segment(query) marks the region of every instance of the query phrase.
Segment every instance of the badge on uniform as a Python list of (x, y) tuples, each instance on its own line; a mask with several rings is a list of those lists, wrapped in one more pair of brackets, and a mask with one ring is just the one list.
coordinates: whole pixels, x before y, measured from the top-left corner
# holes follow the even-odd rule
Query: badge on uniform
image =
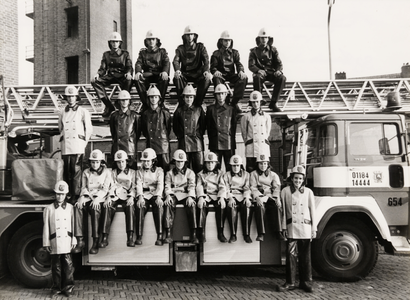
[(143, 158), (148, 158), (148, 153), (147, 152), (143, 152)]
[(233, 161), (236, 165), (239, 161), (239, 160), (236, 156)]
[(64, 185), (60, 185), (59, 187), (59, 191), (64, 191), (65, 188)]
[(118, 159), (122, 159), (122, 153), (118, 153), (117, 156)]
[(93, 158), (97, 158), (98, 156), (98, 155), (95, 151), (92, 155)]
[(261, 154), (260, 157), (261, 160), (265, 160), (265, 155), (263, 154)]
[(183, 153), (180, 153), (179, 155), (179, 159), (182, 159), (180, 160), (184, 159), (184, 157)]

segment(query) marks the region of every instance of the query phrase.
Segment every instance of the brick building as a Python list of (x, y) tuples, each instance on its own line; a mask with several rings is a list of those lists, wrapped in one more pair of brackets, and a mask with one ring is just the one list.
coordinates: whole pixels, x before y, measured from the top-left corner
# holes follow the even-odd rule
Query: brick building
[(4, 85), (18, 85), (18, 12), (17, 1), (1, 1), (0, 18), (0, 66), (0, 75), (4, 75)]
[(79, 83), (89, 83), (92, 77), (98, 70), (103, 52), (108, 50), (108, 37), (114, 30), (122, 34), (123, 43), (122, 48), (132, 52), (131, 0), (110, 1), (106, 0), (70, 0), (62, 1), (40, 0), (33, 0), (34, 40), (34, 84), (56, 84)]

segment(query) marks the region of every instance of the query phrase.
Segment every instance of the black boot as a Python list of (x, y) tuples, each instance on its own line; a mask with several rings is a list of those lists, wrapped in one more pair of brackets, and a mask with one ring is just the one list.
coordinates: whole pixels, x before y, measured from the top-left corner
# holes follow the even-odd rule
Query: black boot
[(89, 252), (89, 254), (97, 254), (99, 250), (98, 247), (98, 238), (93, 238), (93, 243), (91, 248)]
[(82, 250), (85, 245), (84, 238), (82, 236), (78, 236), (77, 239), (77, 244), (75, 248), (70, 252), (74, 253), (78, 253), (82, 252)]
[(228, 241), (224, 235), (223, 230), (223, 226), (222, 228), (218, 228), (218, 240), (223, 243), (229, 242)]
[(195, 244), (199, 244), (199, 241), (196, 235), (196, 229), (194, 228), (195, 229), (191, 229), (191, 243)]
[(105, 234), (103, 233), (102, 241), (99, 244), (99, 248), (106, 248), (104, 247), (108, 246), (109, 242), (108, 241), (108, 234)]
[(127, 234), (127, 247), (135, 247), (135, 243), (133, 239), (133, 231), (128, 231)]
[(282, 112), (282, 111), (277, 105), (277, 100), (275, 100), (271, 99), (269, 106), (270, 109), (274, 111), (272, 112)]
[(237, 239), (236, 234), (231, 234), (229, 241), (229, 243), (233, 243), (237, 241)]
[(166, 228), (166, 230), (165, 228), (166, 234), (165, 238), (163, 242), (166, 243), (172, 243), (173, 241), (171, 234), (171, 230), (170, 228)]
[(161, 233), (157, 235), (157, 239), (155, 243), (156, 246), (162, 246), (163, 244), (162, 235)]
[(199, 240), (200, 243), (205, 243), (206, 241), (205, 229), (201, 228), (197, 228), (197, 236)]
[(249, 235), (244, 235), (244, 241), (247, 243), (252, 243), (252, 240)]
[(135, 245), (142, 245), (142, 235), (137, 235), (137, 238), (135, 242)]

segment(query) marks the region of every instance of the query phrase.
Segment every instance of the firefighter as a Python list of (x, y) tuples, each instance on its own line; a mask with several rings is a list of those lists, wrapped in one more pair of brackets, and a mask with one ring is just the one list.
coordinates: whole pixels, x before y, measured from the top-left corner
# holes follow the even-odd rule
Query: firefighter
[(281, 192), (281, 196), (283, 203), (283, 218), (282, 222), (283, 234), (287, 238), (286, 257), (286, 282), (281, 286), (276, 287), (278, 291), (291, 290), (295, 289), (296, 265), (299, 261), (299, 287), (307, 292), (313, 292), (312, 268), (311, 263), (311, 243), (312, 239), (316, 238), (317, 230), (317, 225), (315, 209), (315, 202), (314, 195), (311, 189), (305, 187), (305, 182), (306, 176), (304, 167), (300, 165), (293, 167), (290, 177), (291, 181), (290, 186), (285, 187)]
[(111, 114), (110, 121), (110, 130), (112, 138), (112, 158), (118, 150), (122, 150), (126, 152), (130, 161), (131, 167), (136, 168), (136, 164), (137, 144), (141, 134), (140, 116), (134, 111), (129, 109), (131, 96), (128, 91), (123, 90), (118, 93), (116, 100), (119, 102), (120, 109)]
[(61, 293), (68, 297), (71, 296), (74, 285), (74, 267), (70, 251), (76, 247), (76, 239), (73, 234), (74, 224), (74, 214), (72, 205), (66, 202), (66, 197), (69, 191), (69, 185), (64, 181), (58, 181), (55, 186), (54, 191), (56, 194), (56, 200), (45, 208), (43, 214), (43, 245), (51, 255), (51, 263), (52, 279), (53, 283), (51, 293), (54, 296)]
[(252, 216), (253, 210), (252, 205), (251, 192), (249, 182), (249, 173), (245, 171), (241, 156), (237, 155), (233, 155), (230, 160), (231, 170), (226, 172), (223, 177), (226, 192), (227, 203), (226, 214), (231, 232), (229, 243), (236, 242), (237, 238), (236, 233), (237, 233), (238, 213), (240, 211), (243, 236), (246, 243), (252, 243), (252, 240), (250, 236), (250, 228), (252, 220)]
[(196, 93), (192, 85), (187, 85), (184, 89), (183, 93), (184, 105), (178, 107), (173, 116), (173, 129), (178, 141), (178, 149), (184, 150), (188, 159), (188, 166), (192, 165), (192, 169), (196, 174), (201, 171), (203, 164), (203, 159), (204, 141), (203, 136), (205, 133), (206, 124), (205, 123), (205, 113), (201, 106), (195, 106), (193, 105)]
[(130, 91), (132, 86), (132, 79), (133, 71), (132, 62), (128, 51), (121, 49), (122, 41), (121, 35), (117, 32), (113, 32), (108, 39), (108, 45), (110, 50), (103, 53), (100, 67), (96, 75), (92, 78), (91, 83), (95, 90), (98, 98), (104, 103), (105, 109), (102, 116), (105, 117), (109, 117), (111, 113), (116, 109), (106, 94), (105, 87), (112, 84), (119, 84), (122, 90)]
[(135, 247), (134, 238), (134, 228), (135, 210), (134, 206), (135, 194), (135, 187), (136, 173), (134, 169), (130, 168), (127, 164), (128, 156), (126, 152), (122, 150), (118, 150), (114, 156), (114, 160), (115, 164), (111, 171), (112, 181), (108, 196), (105, 201), (102, 208), (102, 240), (98, 248), (105, 248), (108, 244), (108, 237), (110, 232), (111, 224), (114, 218), (118, 204), (122, 206), (125, 214), (127, 241), (127, 247)]
[(231, 156), (235, 154), (236, 144), (237, 111), (232, 107), (227, 105), (225, 101), (228, 94), (228, 90), (224, 84), (219, 84), (215, 87), (214, 94), (216, 103), (207, 107), (206, 116), (206, 125), (209, 142), (209, 150), (216, 153), (220, 165), (223, 157), (225, 168), (228, 172), (231, 168), (229, 163)]
[(89, 159), (90, 167), (84, 170), (82, 178), (82, 188), (79, 200), (75, 205), (75, 233), (78, 241), (83, 241), (83, 214), (86, 210), (91, 217), (91, 223), (93, 243), (91, 248), (88, 254), (97, 254), (99, 250), (99, 239), (101, 228), (100, 224), (101, 208), (107, 197), (112, 181), (111, 170), (107, 168), (104, 160), (104, 156), (100, 149), (91, 151)]
[(257, 47), (252, 48), (250, 51), (248, 68), (253, 74), (253, 89), (262, 92), (262, 86), (265, 81), (270, 81), (274, 83), (274, 86), (270, 103), (269, 108), (276, 112), (281, 112), (281, 109), (276, 106), (286, 82), (286, 78), (283, 73), (283, 65), (278, 53), (277, 48), (273, 46), (273, 36), (269, 34), (265, 28), (262, 28), (256, 38)]
[(198, 208), (197, 213), (197, 218), (198, 222), (197, 227), (197, 233), (200, 242), (206, 242), (206, 219), (208, 212), (209, 205), (212, 204), (215, 209), (215, 214), (217, 229), (217, 236), (219, 241), (223, 243), (228, 242), (224, 234), (224, 225), (226, 217), (225, 213), (226, 203), (226, 194), (222, 171), (220, 170), (217, 155), (210, 151), (205, 157), (205, 164), (203, 170), (197, 174), (196, 192), (197, 198), (197, 204)]
[(146, 148), (142, 153), (141, 157), (142, 165), (137, 171), (137, 195), (136, 212), (137, 234), (136, 244), (141, 246), (142, 242), (143, 231), (145, 216), (150, 206), (152, 207), (154, 222), (157, 234), (157, 239), (154, 245), (163, 246), (163, 234), (164, 204), (163, 200), (164, 182), (164, 172), (162, 168), (157, 165), (157, 156), (155, 152), (152, 148)]
[(244, 92), (248, 81), (247, 76), (244, 72), (244, 68), (240, 60), (239, 52), (233, 48), (233, 41), (228, 31), (223, 31), (217, 43), (218, 50), (214, 51), (211, 57), (210, 68), (213, 77), (212, 79), (215, 87), (228, 81), (234, 85), (234, 90), (232, 98), (231, 105), (236, 108), (236, 109), (239, 114), (241, 111), (238, 106), (238, 102), (243, 98)]
[[(64, 163), (64, 181), (68, 183), (71, 194), (70, 202), (74, 204), (80, 194), (81, 176), (83, 169), (83, 157), (85, 152), (85, 148), (91, 136), (93, 129), (89, 112), (77, 104), (80, 99), (77, 88), (71, 85), (66, 87), (64, 97), (68, 104), (61, 112), (59, 116), (58, 125), (61, 136), (60, 141), (61, 152)], [(83, 246), (81, 243), (79, 246)]]
[(273, 223), (273, 231), (275, 232), (278, 239), (283, 239), (282, 234), (281, 219), (282, 207), (280, 197), (280, 190), (281, 184), (279, 176), (271, 170), (269, 163), (269, 156), (264, 154), (259, 154), (257, 160), (257, 168), (250, 175), (250, 186), (254, 207), (255, 220), (257, 225), (257, 231), (258, 235), (256, 239), (258, 241), (263, 241), (265, 232), (265, 219), (270, 219)]
[(151, 30), (149, 30), (146, 35), (144, 42), (145, 47), (140, 50), (138, 58), (135, 65), (135, 84), (140, 98), (143, 105), (142, 110), (144, 110), (148, 108), (150, 104), (147, 98), (147, 90), (151, 84), (155, 83), (160, 92), (162, 102), (164, 101), (169, 83), (170, 62), (167, 51), (163, 48), (161, 48), (161, 42), (158, 36)]
[(141, 117), (142, 133), (146, 139), (146, 147), (154, 149), (157, 157), (157, 165), (162, 168), (166, 173), (169, 169), (170, 159), (169, 155), (170, 147), (170, 136), (172, 124), (169, 110), (163, 106), (159, 105), (161, 98), (160, 91), (155, 87), (153, 87), (148, 90), (147, 96), (148, 94), (149, 105), (148, 109), (143, 112)]
[(250, 173), (256, 168), (256, 159), (259, 154), (263, 154), (270, 153), (270, 148), (268, 139), (271, 131), (271, 119), (269, 115), (263, 112), (261, 108), (262, 94), (258, 91), (253, 91), (250, 95), (250, 103), (252, 107), (251, 111), (247, 112), (241, 119), (241, 132), (245, 145), (246, 171)]
[(195, 173), (187, 167), (187, 158), (186, 154), (183, 150), (179, 149), (173, 153), (173, 159), (176, 166), (166, 173), (165, 180), (165, 190), (164, 188), (165, 197), (164, 206), (165, 204), (164, 215), (164, 228), (166, 235), (164, 241), (166, 243), (172, 243), (172, 231), (176, 208), (176, 205), (180, 203), (184, 205), (187, 216), (189, 229), (190, 229), (190, 241), (198, 245), (199, 241), (196, 235), (196, 205), (195, 198), (196, 200), (195, 183)]
[(191, 26), (187, 26), (182, 37), (183, 44), (178, 46), (175, 52), (175, 56), (173, 60), (173, 65), (175, 72), (173, 83), (175, 84), (180, 105), (183, 104), (182, 93), (187, 83), (192, 82), (197, 86), (197, 96), (194, 105), (197, 106), (201, 106), (212, 80), (212, 75), (209, 71), (209, 59), (207, 51), (203, 43), (197, 42), (198, 34)]

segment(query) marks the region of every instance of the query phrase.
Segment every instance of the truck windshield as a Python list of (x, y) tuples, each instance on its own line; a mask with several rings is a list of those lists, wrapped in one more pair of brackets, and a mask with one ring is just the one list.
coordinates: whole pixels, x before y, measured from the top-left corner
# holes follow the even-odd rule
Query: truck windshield
[(382, 123), (351, 123), (349, 128), (350, 152), (351, 155), (396, 155), (400, 154), (400, 144), (398, 128), (396, 124)]

